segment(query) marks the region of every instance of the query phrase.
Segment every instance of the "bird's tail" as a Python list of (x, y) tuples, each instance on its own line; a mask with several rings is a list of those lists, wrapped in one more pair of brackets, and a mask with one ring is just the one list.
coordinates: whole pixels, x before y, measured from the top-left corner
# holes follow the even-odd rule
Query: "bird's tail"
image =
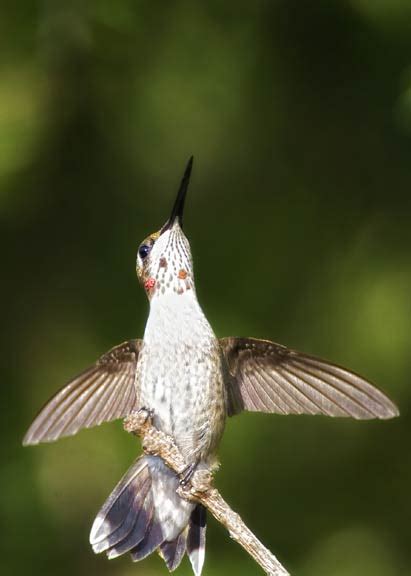
[(186, 552), (191, 562), (195, 575), (200, 576), (205, 554), (206, 511), (204, 507), (190, 503), (180, 498), (176, 492), (180, 480), (163, 462), (158, 456), (143, 456), (134, 463), (117, 485), (98, 514), (93, 524), (90, 535), (90, 542), (95, 553), (106, 552), (108, 558), (113, 558), (129, 551), (134, 562), (140, 560), (157, 550), (171, 572), (177, 568)]

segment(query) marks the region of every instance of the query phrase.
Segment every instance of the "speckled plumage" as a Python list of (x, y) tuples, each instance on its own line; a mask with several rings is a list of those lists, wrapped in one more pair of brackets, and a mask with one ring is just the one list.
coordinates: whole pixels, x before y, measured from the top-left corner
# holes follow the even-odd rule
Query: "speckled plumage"
[[(139, 406), (153, 410), (155, 426), (173, 437), (189, 463), (202, 459), (209, 460), (215, 449), (223, 430), (226, 411), (223, 360), (219, 343), (201, 309), (196, 296), (193, 278), (193, 272), (188, 243), (178, 225), (159, 238), (150, 255), (151, 263), (167, 260), (167, 267), (153, 265), (150, 275), (156, 279), (156, 285), (150, 296), (150, 311), (137, 367), (136, 387), (139, 392)], [(183, 279), (179, 277), (180, 269), (187, 273)]]
[[(151, 252), (148, 274), (155, 279), (155, 286), (150, 292), (150, 310), (136, 372), (136, 388), (139, 392), (138, 405), (153, 411), (154, 424), (159, 429), (172, 436), (185, 458), (188, 465), (211, 466), (215, 463), (215, 452), (223, 431), (226, 414), (226, 406), (223, 359), (219, 343), (202, 311), (197, 299), (193, 279), (193, 270), (188, 243), (178, 224), (158, 239)], [(168, 496), (164, 484), (168, 486), (172, 495), (175, 490), (175, 481), (159, 471), (156, 486), (153, 482), (153, 498), (163, 527), (167, 526), (167, 541), (176, 538), (188, 522), (193, 506), (173, 497), (173, 510), (167, 505)]]

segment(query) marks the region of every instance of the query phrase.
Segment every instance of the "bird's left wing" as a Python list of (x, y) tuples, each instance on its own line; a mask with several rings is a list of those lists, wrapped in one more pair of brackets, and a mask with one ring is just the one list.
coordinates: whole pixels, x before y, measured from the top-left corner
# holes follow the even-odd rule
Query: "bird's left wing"
[(96, 363), (73, 379), (49, 400), (32, 423), (23, 440), (23, 445), (28, 445), (57, 440), (58, 438), (75, 434), (82, 428), (87, 428), (128, 415), (136, 406), (135, 374), (138, 357), (142, 344), (142, 340), (130, 340), (115, 347), (99, 358)]
[(398, 415), (399, 411), (393, 402), (378, 389), (362, 377), (341, 367), (328, 362), (290, 349), (270, 341), (250, 338), (220, 338), (220, 342), (231, 376), (227, 385), (228, 407), (229, 415), (236, 414), (244, 410), (283, 414), (324, 414), (330, 416), (352, 417), (357, 419), (390, 418)]

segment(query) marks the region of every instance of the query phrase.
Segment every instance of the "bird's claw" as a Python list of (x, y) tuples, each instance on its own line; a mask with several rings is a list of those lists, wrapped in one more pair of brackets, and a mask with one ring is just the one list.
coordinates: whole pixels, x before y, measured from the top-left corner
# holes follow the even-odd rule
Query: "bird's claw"
[(184, 469), (180, 474), (180, 485), (184, 488), (188, 484), (192, 477), (197, 464), (198, 463), (192, 463), (188, 465)]
[(150, 424), (152, 420), (154, 415), (154, 410), (147, 408), (144, 407), (132, 412), (124, 419), (123, 426), (124, 430), (130, 433), (135, 433), (139, 434), (142, 428), (148, 424)]
[(197, 463), (192, 463), (186, 467), (180, 475), (180, 485), (183, 490), (186, 489), (188, 484), (191, 484), (191, 489), (195, 492), (206, 492), (211, 486), (213, 476), (211, 470), (208, 468), (204, 468), (196, 469)]
[(149, 408), (143, 407), (137, 411), (137, 413), (142, 420), (144, 419), (144, 423), (150, 422), (153, 420), (154, 414), (154, 410)]

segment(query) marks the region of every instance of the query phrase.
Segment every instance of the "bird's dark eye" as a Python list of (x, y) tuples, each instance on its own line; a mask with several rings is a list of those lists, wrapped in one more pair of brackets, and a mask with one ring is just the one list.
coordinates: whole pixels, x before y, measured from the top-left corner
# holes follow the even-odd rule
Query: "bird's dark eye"
[(147, 256), (149, 253), (152, 247), (146, 244), (142, 244), (139, 248), (138, 252), (141, 259), (144, 260)]

